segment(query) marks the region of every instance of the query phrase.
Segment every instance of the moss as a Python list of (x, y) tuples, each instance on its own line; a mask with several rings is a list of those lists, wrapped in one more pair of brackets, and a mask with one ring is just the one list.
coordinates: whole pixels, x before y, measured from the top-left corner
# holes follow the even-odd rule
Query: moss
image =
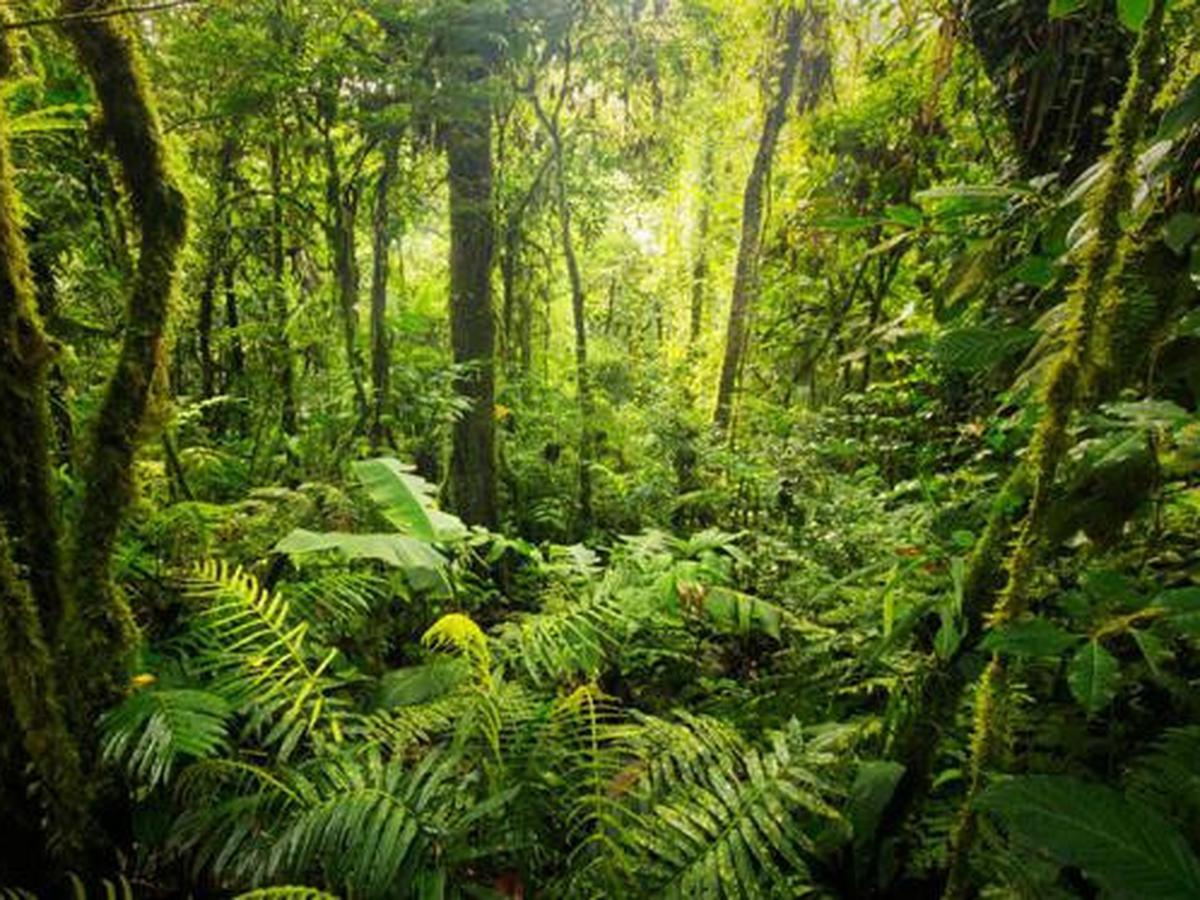
[[(83, 687), (79, 722), (90, 723), (97, 708), (124, 688), (127, 658), (136, 638), (136, 627), (128, 604), (113, 584), (108, 570), (122, 518), (133, 496), (132, 467), (151, 401), (152, 389), (164, 350), (164, 340), (179, 253), (186, 235), (186, 203), (172, 176), (156, 112), (135, 46), (113, 19), (71, 20), (62, 26), (93, 84), (114, 155), (118, 160), (140, 234), (138, 260), (129, 291), (122, 348), (94, 425), (84, 467), (85, 497), (73, 536), (70, 578), (73, 598), (62, 633), (72, 677)], [(71, 14), (104, 7), (89, 0), (65, 0), (62, 12)]]
[[(1033, 490), (1028, 512), (1005, 566), (1009, 577), (990, 621), (993, 626), (1013, 620), (1027, 610), (1051, 506), (1051, 495), (1058, 470), (1070, 443), (1068, 429), (1073, 414), (1080, 403), (1085, 372), (1091, 368), (1097, 320), (1115, 287), (1126, 251), (1121, 216), (1130, 205), (1138, 139), (1143, 132), (1159, 78), (1164, 0), (1155, 0), (1133, 53), (1133, 71), (1110, 131), (1107, 170), (1088, 215), (1093, 236), (1086, 248), (1078, 276), (1068, 296), (1069, 309), (1066, 342), (1042, 389), (1043, 412), (1030, 446), (1030, 469)], [(999, 737), (994, 699), (1004, 676), (1004, 662), (995, 655), (984, 674), (976, 695), (970, 781), (953, 838), (949, 880), (944, 897), (963, 898), (969, 889), (968, 862), (977, 829), (973, 805)]]

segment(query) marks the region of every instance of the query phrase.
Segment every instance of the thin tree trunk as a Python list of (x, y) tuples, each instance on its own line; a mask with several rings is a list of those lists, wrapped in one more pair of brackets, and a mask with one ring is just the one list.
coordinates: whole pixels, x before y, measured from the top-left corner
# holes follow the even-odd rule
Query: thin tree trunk
[(355, 249), (355, 221), (357, 213), (357, 201), (352, 190), (343, 182), (332, 130), (336, 115), (336, 95), (332, 89), (322, 97), (322, 110), (324, 149), (326, 168), (326, 201), (328, 221), (328, 232), (337, 302), (341, 315), (344, 351), (353, 386), (357, 419), (356, 432), (366, 428), (370, 412), (363, 375), (363, 363), (357, 340), (358, 323), (359, 273)]
[(288, 330), (290, 315), (285, 280), (283, 194), (282, 177), (282, 140), (277, 138), (270, 144), (269, 159), (272, 203), (270, 260), (271, 284), (276, 333), (276, 366), (279, 379), (281, 426), (285, 439), (294, 436), (298, 431), (292, 351)]
[(535, 113), (550, 139), (555, 176), (555, 199), (561, 240), (571, 293), (576, 371), (577, 399), (581, 421), (579, 451), (578, 493), (579, 513), (578, 531), (584, 536), (590, 529), (593, 521), (591, 471), (593, 451), (592, 423), (594, 418), (594, 408), (589, 377), (586, 314), (586, 297), (572, 235), (571, 214), (566, 181), (566, 170), (560, 124), (560, 116), (570, 85), (572, 46), (567, 39), (564, 51), (564, 75), (554, 108), (548, 115), (534, 91), (531, 97)]
[(222, 275), (226, 268), (231, 236), (231, 218), (227, 205), (227, 201), (237, 146), (233, 137), (226, 137), (221, 145), (219, 167), (214, 187), (214, 214), (210, 233), (208, 258), (199, 300), (197, 336), (201, 370), (201, 399), (212, 398), (216, 389), (216, 362), (212, 347), (212, 338), (217, 289)]
[(492, 194), (491, 119), (486, 102), (479, 101), (447, 127), (445, 137), (449, 168), (451, 235), (450, 284), (451, 339), (455, 363), (469, 367), (459, 379), (458, 391), (470, 405), (454, 425), (450, 478), (451, 500), (456, 511), (468, 522), (494, 528), (498, 523), (495, 434), (495, 326), (492, 307), (491, 276), (494, 235)]
[(398, 135), (391, 134), (385, 137), (383, 149), (383, 165), (377, 180), (373, 212), (373, 261), (371, 295), (371, 319), (372, 419), (370, 433), (372, 446), (377, 452), (384, 447), (388, 437), (385, 419), (389, 397), (390, 355), (390, 338), (387, 327), (386, 314), (389, 267), (389, 251), (392, 241), (392, 225), (389, 204), (389, 193), (397, 171), (399, 143)]
[[(77, 723), (90, 735), (97, 711), (126, 689), (128, 656), (136, 639), (136, 627), (127, 601), (113, 586), (109, 567), (123, 516), (133, 495), (132, 468), (161, 358), (179, 256), (186, 234), (188, 206), (171, 173), (157, 115), (135, 46), (113, 20), (70, 20), (62, 25), (92, 83), (130, 198), (132, 211), (140, 232), (140, 245), (126, 312), (124, 335), (117, 362), (96, 419), (82, 479), (86, 487), (74, 536), (70, 581), (74, 605), (68, 604), (63, 624), (68, 667), (81, 699)], [(60, 9), (69, 15), (104, 7), (90, 0), (65, 0)]]
[(802, 28), (805, 17), (801, 9), (794, 5), (786, 11), (785, 35), (777, 65), (780, 73), (775, 94), (764, 121), (757, 152), (744, 192), (741, 233), (723, 362), (714, 421), (718, 428), (725, 430), (729, 426), (737, 377), (747, 342), (747, 325), (750, 306), (758, 286), (758, 272), (765, 188), (768, 180), (774, 153), (794, 88), (802, 43)]
[(710, 132), (706, 134), (701, 163), (699, 209), (693, 259), (691, 293), (691, 313), (689, 339), (690, 346), (695, 348), (702, 331), (706, 301), (709, 287), (709, 261), (708, 250), (715, 165), (715, 144)]

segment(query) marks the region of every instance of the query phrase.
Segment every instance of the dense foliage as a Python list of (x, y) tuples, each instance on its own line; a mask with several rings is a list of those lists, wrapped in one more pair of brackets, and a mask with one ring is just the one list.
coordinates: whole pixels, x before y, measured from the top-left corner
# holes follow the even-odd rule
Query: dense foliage
[(455, 897), (1200, 898), (1200, 2), (1180, 0), (203, 0), (125, 5), (112, 0), (20, 0), (0, 8), (0, 815), (0, 896)]

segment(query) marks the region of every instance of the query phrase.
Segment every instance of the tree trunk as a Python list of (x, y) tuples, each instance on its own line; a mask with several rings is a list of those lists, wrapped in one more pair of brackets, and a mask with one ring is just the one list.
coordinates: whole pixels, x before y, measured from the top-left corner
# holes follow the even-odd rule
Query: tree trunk
[(701, 163), (699, 209), (693, 259), (691, 293), (691, 313), (689, 337), (689, 345), (694, 348), (702, 332), (705, 304), (708, 292), (709, 272), (708, 242), (711, 223), (711, 212), (715, 165), (715, 145), (711, 134), (706, 134)]
[(151, 400), (151, 392), (161, 360), (179, 254), (186, 236), (187, 206), (169, 167), (158, 119), (135, 46), (112, 19), (78, 19), (78, 14), (104, 7), (90, 0), (65, 0), (63, 30), (71, 41), (93, 85), (116, 158), (120, 164), (141, 239), (130, 291), (119, 358), (97, 415), (82, 479), (86, 487), (73, 541), (71, 578), (73, 604), (68, 604), (63, 624), (69, 671), (82, 701), (76, 722), (90, 735), (97, 711), (126, 689), (128, 657), (137, 635), (128, 602), (112, 585), (110, 565), (122, 517), (133, 495), (132, 467)]
[(298, 431), (292, 352), (288, 330), (290, 316), (285, 282), (284, 233), (282, 170), (282, 141), (277, 138), (270, 145), (269, 158), (272, 204), (270, 261), (271, 285), (276, 333), (276, 365), (279, 379), (281, 426), (285, 439), (294, 436)]
[(492, 308), (491, 275), (494, 234), (492, 192), (491, 121), (487, 103), (477, 101), (461, 118), (447, 125), (445, 140), (449, 166), (450, 212), (451, 223), (450, 294), (451, 339), (455, 364), (469, 367), (458, 380), (458, 391), (470, 405), (455, 423), (451, 458), (450, 487), (453, 508), (468, 522), (494, 528), (498, 523), (496, 477), (494, 371), (495, 327)]
[[(19, 729), (8, 730), (0, 740), (9, 745), (19, 744), (47, 790), (46, 809), (54, 828), (66, 839), (65, 853), (77, 853), (85, 826), (87, 796), (75, 743), (66, 730), (44, 625), (57, 623), (64, 607), (58, 545), (57, 512), (51, 487), (50, 422), (46, 374), (54, 351), (43, 332), (31, 278), (28, 257), (18, 218), (18, 204), (9, 157), (6, 117), (0, 108), (0, 405), (6, 417), (0, 432), (0, 665), (7, 694), (5, 705), (11, 709)], [(5, 37), (0, 34), (0, 75), (7, 75), (11, 52)], [(4, 803), (14, 816), (27, 799), (5, 797)], [(17, 547), (10, 542), (10, 531), (17, 536)]]
[(757, 289), (764, 195), (774, 153), (794, 88), (801, 49), (804, 14), (797, 6), (790, 6), (786, 13), (785, 35), (778, 62), (779, 76), (775, 95), (765, 118), (755, 159), (744, 191), (741, 234), (726, 339), (726, 344), (714, 421), (718, 428), (724, 430), (729, 426), (736, 383), (747, 341), (747, 325), (750, 306)]
[(353, 387), (358, 433), (367, 427), (370, 412), (363, 375), (363, 362), (357, 343), (358, 317), (359, 272), (355, 249), (355, 221), (357, 213), (357, 199), (351, 185), (343, 183), (332, 130), (337, 112), (336, 87), (325, 92), (320, 99), (326, 169), (326, 202), (328, 222), (328, 232), (336, 295), (342, 323), (344, 350)]
[(238, 148), (233, 137), (226, 137), (221, 146), (218, 171), (214, 186), (214, 212), (209, 241), (208, 259), (199, 299), (197, 335), (201, 372), (201, 400), (213, 397), (216, 389), (216, 362), (212, 347), (212, 338), (217, 289), (222, 275), (226, 269), (231, 237), (231, 217), (227, 206), (229, 187), (232, 179), (234, 160)]
[(372, 418), (370, 432), (371, 444), (375, 451), (380, 451), (388, 441), (388, 430), (385, 424), (385, 417), (388, 405), (390, 366), (390, 338), (387, 327), (386, 314), (389, 267), (389, 251), (392, 241), (392, 225), (389, 204), (389, 193), (397, 171), (399, 143), (398, 135), (390, 134), (385, 137), (383, 149), (383, 165), (377, 180), (373, 212), (373, 261), (371, 295), (371, 319)]

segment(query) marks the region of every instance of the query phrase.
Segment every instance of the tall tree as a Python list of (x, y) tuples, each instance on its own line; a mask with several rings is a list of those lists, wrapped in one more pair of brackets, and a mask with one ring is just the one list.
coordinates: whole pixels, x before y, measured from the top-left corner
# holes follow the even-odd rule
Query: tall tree
[(393, 235), (390, 193), (398, 170), (399, 148), (399, 136), (393, 130), (384, 136), (381, 153), (382, 163), (376, 182), (372, 215), (373, 247), (370, 324), (372, 391), (372, 403), (370, 436), (372, 447), (377, 451), (383, 448), (388, 439), (385, 417), (388, 407), (390, 364), (390, 340), (386, 321), (389, 271), (389, 258)]
[(714, 422), (721, 429), (727, 429), (731, 419), (734, 394), (747, 343), (749, 311), (758, 286), (759, 262), (765, 191), (779, 137), (786, 120), (789, 104), (794, 90), (801, 54), (805, 21), (814, 11), (810, 2), (805, 8), (790, 3), (781, 14), (783, 35), (778, 45), (778, 54), (772, 66), (776, 74), (755, 157), (743, 195), (741, 232)]
[(491, 283), (495, 225), (493, 211), (492, 108), (486, 85), (495, 53), (488, 17), (470, 4), (462, 4), (447, 17), (444, 46), (455, 76), (452, 83), (454, 94), (445, 113), (444, 140), (448, 160), (450, 204), (450, 324), (454, 362), (463, 367), (457, 389), (469, 405), (454, 424), (450, 472), (450, 490), (453, 507), (466, 521), (490, 527), (498, 525), (498, 511), (495, 430), (495, 335)]

